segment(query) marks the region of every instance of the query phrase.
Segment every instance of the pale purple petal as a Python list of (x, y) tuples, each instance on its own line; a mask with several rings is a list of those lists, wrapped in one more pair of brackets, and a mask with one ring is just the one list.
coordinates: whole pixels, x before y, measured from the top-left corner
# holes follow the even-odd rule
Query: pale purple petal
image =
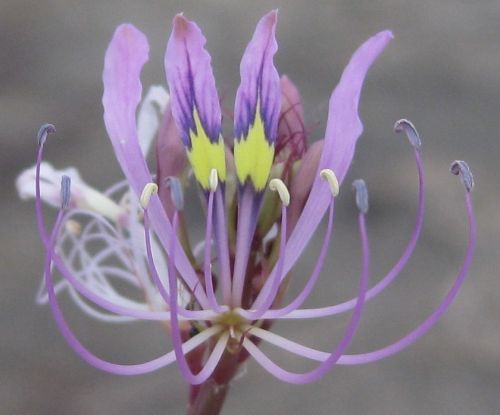
[(206, 40), (198, 26), (181, 15), (177, 15), (174, 19), (172, 32), (168, 42), (165, 57), (165, 71), (171, 95), (172, 112), (180, 131), (184, 143), (189, 149), (191, 145), (189, 131), (196, 131), (194, 113), (196, 109), (204, 130), (212, 142), (218, 142), (221, 130), (221, 114), (219, 100), (215, 85), (210, 56), (204, 47)]
[[(136, 123), (136, 109), (141, 98), (142, 88), (140, 80), (140, 74), (142, 67), (148, 58), (149, 47), (146, 38), (143, 33), (130, 24), (124, 24), (117, 27), (106, 53), (103, 75), (104, 89), (103, 101), (104, 109), (104, 120), (117, 158), (130, 185), (138, 196), (142, 193), (144, 186), (152, 180), (151, 176), (138, 141)], [(149, 207), (151, 222), (164, 248), (168, 251), (167, 241), (172, 228), (157, 195), (153, 195)], [(198, 279), (194, 270), (183, 250), (179, 246), (177, 267), (182, 277), (201, 303), (206, 306), (206, 297), (201, 290), (196, 290)]]
[(334, 171), (339, 181), (343, 180), (353, 157), (356, 141), (362, 131), (362, 126), (358, 116), (358, 102), (364, 78), (370, 66), (384, 49), (393, 37), (391, 31), (383, 31), (369, 39), (356, 51), (345, 69), (338, 85), (331, 96), (328, 121), (322, 155), (319, 163), (317, 176), (306, 204), (287, 245), (287, 263), (285, 267), (285, 275), (292, 268), (315, 231), (329, 205), (330, 195), (327, 184), (319, 176), (320, 169), (330, 168)]
[(140, 80), (140, 73), (143, 65), (148, 60), (149, 48), (145, 35), (130, 24), (122, 24), (116, 30), (106, 53), (103, 76), (104, 88), (103, 103), (105, 124), (119, 162), (127, 178), (136, 191), (140, 193), (144, 184), (151, 180), (138, 140), (136, 121), (136, 111), (142, 95), (142, 86)]

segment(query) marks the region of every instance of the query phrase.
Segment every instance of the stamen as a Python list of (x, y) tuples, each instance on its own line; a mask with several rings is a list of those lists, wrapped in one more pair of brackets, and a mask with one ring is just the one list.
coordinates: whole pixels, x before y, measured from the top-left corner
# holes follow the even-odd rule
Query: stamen
[(215, 192), (217, 188), (218, 184), (218, 176), (217, 171), (216, 169), (212, 169), (210, 173), (209, 180), (209, 187), (211, 192)]
[(213, 172), (215, 172), (215, 189), (217, 184), (217, 174), (215, 169), (212, 169), (210, 176), (210, 184), (211, 190), (208, 197), (208, 201), (206, 225), (205, 239), (204, 260), (204, 277), (207, 297), (211, 308), (219, 312), (221, 309), (217, 302), (214, 289), (212, 277), (211, 248), (213, 221), (213, 211), (215, 191), (212, 187)]
[(238, 203), (237, 231), (236, 240), (236, 251), (233, 274), (232, 285), (232, 297), (231, 302), (233, 307), (237, 307), (241, 305), (247, 267), (253, 238), (257, 222), (258, 215), (262, 205), (263, 196), (263, 192), (256, 192), (250, 185), (239, 188)]
[[(86, 362), (99, 369), (108, 372), (121, 375), (135, 375), (147, 373), (157, 370), (174, 362), (176, 357), (174, 351), (169, 352), (160, 357), (141, 364), (124, 365), (111, 363), (96, 356), (81, 344), (69, 327), (59, 306), (55, 289), (52, 277), (52, 262), (55, 257), (54, 249), (57, 236), (64, 219), (64, 210), (60, 209), (52, 231), (46, 245), (46, 253), (44, 269), (44, 276), (50, 305), (57, 325), (61, 333), (71, 348)], [(182, 353), (187, 353), (206, 341), (211, 337), (219, 332), (220, 328), (212, 327), (194, 337), (182, 344)]]
[[(411, 236), (401, 256), (390, 270), (379, 282), (369, 289), (366, 295), (366, 301), (370, 300), (374, 298), (389, 286), (398, 276), (407, 264), (413, 253), (418, 241), (423, 226), (424, 218), (425, 197), (424, 168), (420, 152), (416, 148), (414, 152), (418, 176), (418, 205), (416, 222)], [(292, 311), (288, 314), (281, 317), (290, 319), (305, 318), (315, 318), (333, 315), (345, 312), (350, 310), (355, 306), (356, 298), (354, 298), (335, 305), (313, 309), (305, 309)], [(268, 312), (262, 318), (268, 318)], [(274, 310), (270, 311), (274, 316)]]
[(420, 150), (421, 146), (421, 140), (418, 132), (412, 122), (406, 119), (400, 119), (395, 123), (394, 127), (394, 131), (397, 133), (405, 132), (410, 143), (416, 150)]
[(37, 140), (38, 146), (43, 146), (45, 142), (48, 135), (56, 132), (54, 125), (48, 123), (41, 126), (37, 134)]
[[(250, 311), (240, 310), (239, 313), (248, 320), (258, 320), (270, 309), (278, 294), (281, 283), (284, 278), (284, 269), (287, 234), (287, 208), (284, 202), (281, 209), (280, 242), (277, 264), (276, 265), (276, 273), (271, 275), (268, 280), (271, 280), (270, 290), (266, 293), (258, 296), (253, 305), (256, 311)], [(286, 187), (283, 182), (279, 181), (287, 192)]]
[[(465, 205), (466, 209), (469, 235), (465, 257), (455, 279), (454, 283), (443, 300), (433, 312), (418, 326), (401, 339), (385, 347), (366, 353), (347, 355), (341, 355), (336, 364), (349, 365), (365, 364), (380, 360), (398, 353), (410, 346), (431, 329), (440, 319), (452, 303), (464, 282), (471, 266), (477, 238), (477, 227), (474, 215), (471, 197), (469, 188), (465, 184)], [(252, 329), (251, 334), (266, 340), (271, 343), (294, 354), (314, 360), (325, 361), (329, 358), (329, 354), (321, 351), (304, 346), (263, 330)], [(276, 372), (280, 375), (285, 372), (262, 354), (255, 359), (265, 368), (265, 364), (270, 363), (270, 372), (276, 376)], [(465, 171), (464, 177), (471, 177), (469, 166), (457, 164), (451, 166), (453, 168)], [(255, 356), (260, 352), (256, 347), (248, 351)], [(314, 317), (320, 317), (319, 313)], [(250, 348), (255, 347), (251, 343)]]
[(332, 194), (334, 198), (335, 197), (339, 194), (339, 184), (335, 174), (331, 169), (324, 169), (320, 171), (320, 177), (328, 182)]
[[(332, 233), (333, 233), (334, 211), (335, 212), (333, 198), (330, 204), (327, 228), (316, 264), (303, 289), (287, 306), (277, 309), (270, 309), (264, 313), (263, 317), (271, 319), (285, 317), (302, 305), (309, 296), (319, 278), (325, 262), (330, 245)], [(254, 304), (255, 308), (260, 300), (258, 297)]]
[[(162, 298), (168, 306), (172, 300), (165, 286), (158, 273), (154, 260), (152, 249), (151, 238), (150, 234), (149, 215), (146, 209), (145, 211), (144, 218), (144, 227), (147, 262), (150, 274), (152, 279)], [(178, 311), (179, 315), (186, 318), (190, 318), (194, 319), (199, 312), (190, 310), (186, 310), (184, 307), (178, 306)]]
[(195, 385), (203, 383), (214, 371), (223, 354), (229, 339), (229, 335), (227, 332), (222, 334), (217, 342), (210, 355), (206, 361), (205, 365), (197, 374), (193, 374), (188, 364), (185, 356), (182, 350), (182, 342), (179, 324), (177, 297), (177, 276), (175, 260), (175, 254), (176, 242), (175, 238), (178, 222), (178, 212), (176, 211), (173, 218), (173, 232), (170, 238), (170, 255), (168, 263), (168, 274), (170, 297), (171, 333), (173, 346), (180, 371), (183, 376), (190, 384)]
[[(330, 203), (329, 216), (327, 229), (318, 260), (304, 288), (292, 302), (287, 306), (277, 309), (269, 310), (265, 312), (265, 316), (275, 316), (278, 318), (287, 314), (298, 308), (303, 303), (314, 287), (321, 273), (329, 246), (331, 239), (334, 215), (333, 198), (339, 194), (339, 187), (337, 179), (333, 171), (329, 169), (322, 169), (319, 176), (328, 182), (332, 195), (332, 199)], [(263, 288), (254, 302), (253, 308), (260, 308), (264, 297), (268, 294), (270, 287), (270, 283), (277, 273), (271, 273), (271, 274)], [(275, 272), (278, 271), (277, 266)]]
[(470, 193), (474, 186), (474, 181), (473, 176), (470, 169), (468, 165), (465, 161), (456, 160), (451, 164), (450, 168), (450, 172), (455, 175), (459, 175), (463, 184), (464, 184), (466, 191)]
[(36, 159), (35, 186), (35, 210), (36, 220), (40, 237), (43, 243), (47, 244), (49, 236), (47, 232), (42, 210), (41, 189), (41, 166), (43, 158), (43, 150), (45, 141), (49, 133), (55, 133), (55, 127), (51, 124), (43, 124), (40, 128), (37, 134), (38, 149)]
[(217, 253), (219, 260), (219, 265), (220, 279), (223, 303), (228, 304), (231, 302), (231, 274), (228, 237), (225, 208), (225, 197), (223, 192), (223, 188), (219, 187), (217, 192), (215, 194), (214, 219), (214, 237), (215, 235)]
[[(365, 216), (362, 210), (358, 216), (358, 220), (362, 250), (362, 269), (359, 283), (357, 299), (352, 316), (345, 330), (344, 335), (332, 352), (327, 354), (326, 358), (317, 368), (305, 373), (293, 373), (282, 368), (272, 361), (248, 338), (243, 338), (243, 346), (255, 359), (263, 368), (277, 378), (288, 383), (301, 384), (309, 383), (319, 379), (329, 371), (339, 360), (350, 343), (357, 329), (361, 318), (361, 314), (365, 301), (366, 292), (368, 287), (370, 258), (368, 237), (366, 231)], [(288, 343), (283, 345), (287, 347)]]
[(63, 175), (61, 179), (61, 209), (64, 210), (68, 208), (70, 202), (71, 194), (71, 180), (69, 176)]
[(235, 339), (236, 337), (236, 333), (234, 327), (235, 326), (230, 326), (229, 329), (230, 338)]
[[(148, 309), (139, 308), (140, 304), (136, 304), (124, 305), (120, 303), (116, 303), (114, 299), (109, 299), (105, 294), (97, 291), (96, 287), (92, 287), (85, 281), (81, 281), (78, 276), (74, 274), (63, 259), (55, 252), (52, 253), (52, 261), (67, 282), (83, 296), (90, 301), (103, 309), (116, 314), (144, 320), (167, 321), (170, 319), (170, 312), (158, 311), (151, 311)], [(182, 320), (213, 320), (216, 315), (212, 310), (190, 311), (191, 317), (183, 317)], [(103, 226), (110, 228), (111, 232), (115, 231), (108, 222), (95, 213), (86, 211), (85, 214), (101, 222)], [(47, 250), (48, 244), (48, 238), (44, 244)], [(76, 210), (70, 210), (71, 214)]]
[(356, 193), (355, 200), (356, 198), (356, 204), (361, 213), (366, 214), (368, 211), (368, 192), (365, 183), (363, 179), (358, 179), (353, 181), (352, 185)]
[(146, 209), (149, 204), (152, 195), (157, 193), (158, 191), (158, 187), (156, 183), (150, 182), (145, 185), (141, 195), (140, 198), (140, 204), (143, 209)]
[(275, 191), (277, 191), (282, 202), (284, 206), (288, 206), (290, 202), (290, 195), (288, 190), (286, 186), (282, 180), (276, 178), (271, 180), (270, 179), (269, 186), (270, 190)]

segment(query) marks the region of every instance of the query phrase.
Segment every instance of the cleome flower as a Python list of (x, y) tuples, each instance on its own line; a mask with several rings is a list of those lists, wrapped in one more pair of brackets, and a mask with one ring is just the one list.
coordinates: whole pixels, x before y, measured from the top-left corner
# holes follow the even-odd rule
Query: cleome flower
[[(452, 286), (439, 306), (418, 326), (396, 342), (379, 349), (355, 355), (345, 353), (357, 330), (365, 303), (374, 298), (394, 281), (411, 257), (422, 229), (424, 214), (424, 178), (420, 138), (412, 123), (404, 119), (397, 122), (394, 131), (406, 133), (415, 156), (418, 179), (418, 210), (414, 230), (400, 258), (378, 283), (369, 287), (370, 250), (366, 226), (368, 195), (364, 180), (354, 181), (361, 248), (361, 267), (357, 295), (344, 303), (309, 309), (301, 308), (316, 284), (329, 251), (335, 215), (335, 201), (352, 160), (356, 143), (363, 129), (357, 113), (360, 93), (366, 72), (393, 37), (388, 30), (371, 37), (354, 53), (331, 97), (325, 139), (308, 146), (299, 93), (287, 77), (280, 78), (272, 60), (277, 50), (275, 35), (277, 12), (273, 11), (261, 18), (242, 58), (234, 112), (234, 141), (223, 138), (220, 103), (204, 38), (198, 26), (181, 15), (175, 17), (164, 61), (170, 96), (158, 86), (148, 94), (135, 121), (142, 90), (139, 74), (148, 57), (148, 44), (144, 35), (129, 23), (117, 27), (106, 53), (104, 69), (104, 122), (126, 180), (102, 193), (84, 183), (75, 170), (58, 171), (42, 161), (46, 137), (56, 129), (48, 123), (39, 130), (37, 164), (18, 178), (18, 190), (23, 197), (35, 197), (38, 226), (45, 249), (44, 288), (38, 300), (49, 302), (58, 327), (69, 344), (84, 360), (102, 370), (121, 375), (135, 375), (150, 372), (176, 362), (185, 380), (195, 386), (209, 381), (226, 386), (249, 356), (275, 377), (289, 383), (307, 383), (319, 379), (336, 364), (355, 365), (373, 362), (400, 352), (426, 333), (440, 318), (456, 296), (471, 265), (476, 238), (476, 229), (471, 200), (473, 178), (465, 161), (454, 161), (450, 172), (460, 176), (464, 185), (469, 237), (465, 257)], [(56, 295), (66, 288), (81, 308), (92, 316), (107, 321), (154, 320), (164, 322), (172, 336), (173, 350), (148, 362), (137, 364), (113, 364), (94, 355), (79, 342), (64, 320)], [(270, 331), (275, 320), (320, 318), (353, 311), (343, 335), (329, 351), (321, 351), (283, 337)], [(325, 215), (327, 219), (326, 232), (315, 264), (297, 297), (287, 301), (284, 293), (293, 268)], [(189, 238), (189, 224), (184, 215), (184, 188), (189, 185), (190, 171), (198, 186), (205, 215), (205, 239), (192, 250)], [(273, 362), (258, 346), (264, 341), (295, 355), (319, 362), (317, 367), (306, 373), (292, 373)], [(60, 208), (51, 231), (47, 229), (42, 212), (42, 200)], [(144, 159), (155, 135), (157, 170), (153, 176)], [(117, 287), (124, 284), (136, 290), (127, 297)], [(61, 281), (54, 282), (53, 270), (63, 275)], [(196, 398), (197, 389), (192, 389), (192, 401)]]

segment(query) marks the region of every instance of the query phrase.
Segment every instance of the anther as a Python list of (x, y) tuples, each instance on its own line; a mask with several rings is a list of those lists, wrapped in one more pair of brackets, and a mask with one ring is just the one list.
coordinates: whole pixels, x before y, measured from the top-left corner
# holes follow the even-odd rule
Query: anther
[(217, 170), (215, 169), (211, 169), (209, 177), (209, 187), (211, 192), (215, 192), (217, 188), (218, 184), (218, 179)]
[(282, 180), (276, 178), (269, 181), (269, 189), (273, 191), (277, 191), (281, 200), (284, 206), (288, 206), (290, 202), (290, 195), (288, 190), (286, 186)]
[(356, 204), (361, 213), (366, 214), (368, 211), (369, 204), (368, 201), (368, 193), (366, 185), (364, 179), (358, 179), (353, 181), (352, 186), (356, 193), (355, 196)]
[(151, 182), (146, 184), (144, 188), (140, 197), (140, 204), (143, 209), (146, 209), (149, 204), (152, 195), (157, 193), (158, 191), (158, 186), (154, 183)]
[(456, 160), (451, 164), (450, 168), (450, 172), (455, 175), (460, 175), (461, 180), (464, 185), (467, 192), (471, 192), (474, 186), (474, 179), (469, 166), (465, 161)]
[(178, 211), (182, 210), (184, 205), (184, 200), (182, 184), (178, 178), (174, 176), (169, 176), (164, 180), (168, 188), (169, 186), (172, 203)]
[(39, 146), (43, 146), (48, 135), (49, 134), (57, 132), (54, 126), (54, 125), (47, 123), (48, 124), (43, 124), (40, 128), (37, 134), (37, 142)]
[(421, 146), (421, 140), (418, 132), (412, 122), (406, 119), (400, 119), (395, 123), (394, 128), (394, 132), (399, 133), (404, 132), (406, 135), (410, 143), (416, 150), (420, 150)]
[(61, 188), (60, 192), (61, 202), (61, 208), (63, 209), (67, 209), (69, 205), (71, 196), (71, 180), (69, 176), (65, 175), (63, 175), (61, 179)]
[(328, 182), (333, 197), (336, 197), (339, 193), (339, 184), (335, 174), (331, 169), (324, 169), (320, 171), (320, 177)]

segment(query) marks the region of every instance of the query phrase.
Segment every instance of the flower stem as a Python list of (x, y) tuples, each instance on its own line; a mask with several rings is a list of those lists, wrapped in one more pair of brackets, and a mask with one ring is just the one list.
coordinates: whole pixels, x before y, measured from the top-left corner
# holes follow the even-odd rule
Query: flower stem
[(229, 388), (229, 384), (220, 385), (213, 379), (211, 378), (204, 382), (201, 386), (197, 393), (195, 401), (189, 406), (187, 414), (190, 415), (218, 415), (221, 411)]
[(195, 398), (191, 400), (186, 415), (216, 415), (220, 414), (230, 386), (231, 381), (237, 372), (240, 363), (240, 353), (232, 353), (226, 350), (212, 376), (202, 384), (197, 386), (195, 393), (190, 395)]

